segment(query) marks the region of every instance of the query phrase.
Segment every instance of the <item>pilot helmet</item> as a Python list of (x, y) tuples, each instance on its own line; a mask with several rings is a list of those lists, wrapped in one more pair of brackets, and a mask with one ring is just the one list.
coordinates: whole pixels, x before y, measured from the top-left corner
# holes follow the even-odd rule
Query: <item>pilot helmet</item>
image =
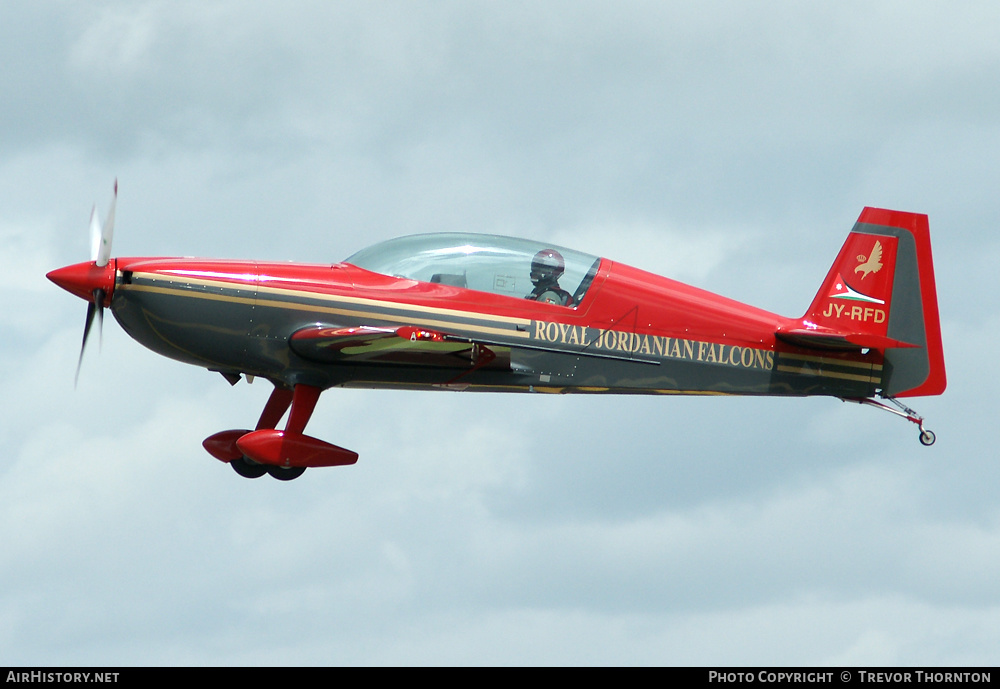
[(565, 267), (565, 263), (563, 258), (560, 253), (552, 249), (545, 249), (536, 253), (531, 264), (531, 279), (534, 284), (545, 284), (557, 281), (564, 271)]

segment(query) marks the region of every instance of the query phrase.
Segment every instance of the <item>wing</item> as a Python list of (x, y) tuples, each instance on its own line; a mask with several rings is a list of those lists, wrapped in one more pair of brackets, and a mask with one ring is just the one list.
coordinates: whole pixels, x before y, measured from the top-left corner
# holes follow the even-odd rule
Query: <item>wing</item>
[(475, 341), (470, 339), (413, 326), (383, 327), (368, 326), (346, 327), (314, 325), (296, 331), (290, 338), (290, 347), (298, 355), (315, 362), (337, 364), (386, 364), (461, 369), (477, 368), (489, 365), (509, 368), (509, 348)]

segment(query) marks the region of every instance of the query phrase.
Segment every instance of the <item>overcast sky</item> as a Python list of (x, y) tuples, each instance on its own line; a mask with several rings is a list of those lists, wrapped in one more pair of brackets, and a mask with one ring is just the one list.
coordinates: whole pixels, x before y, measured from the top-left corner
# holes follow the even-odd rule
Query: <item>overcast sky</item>
[[(1000, 5), (994, 2), (354, 2), (6, 2), (0, 4), (0, 492), (0, 665), (261, 664), (997, 664), (1000, 660), (1000, 466), (996, 458), (1000, 237)], [(180, 255), (333, 262), (383, 238), (428, 231), (480, 231), (547, 240), (649, 269), (791, 317), (803, 314), (861, 209), (868, 204), (930, 215), (949, 387), (944, 396), (911, 401), (939, 437), (932, 449), (919, 445), (915, 426), (888, 414), (830, 399), (587, 397), (328, 390), (307, 430), (361, 454), (354, 467), (311, 470), (295, 482), (246, 481), (202, 450), (201, 439), (223, 429), (253, 426), (271, 389), (265, 381), (231, 387), (219, 376), (156, 356), (106, 319), (102, 349), (89, 348), (75, 391), (72, 382), (87, 307), (43, 278), (47, 270), (88, 259), (88, 214), (94, 201), (105, 212), (116, 176), (120, 185), (114, 255)]]

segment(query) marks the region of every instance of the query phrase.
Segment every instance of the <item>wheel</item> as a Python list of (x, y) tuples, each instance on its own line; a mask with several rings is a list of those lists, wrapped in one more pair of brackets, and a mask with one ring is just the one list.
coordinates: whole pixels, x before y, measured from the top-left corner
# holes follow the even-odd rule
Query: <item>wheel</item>
[(925, 446), (929, 446), (933, 445), (936, 439), (935, 435), (932, 431), (928, 430), (922, 430), (919, 436), (919, 442)]
[(299, 477), (304, 473), (306, 467), (281, 467), (272, 465), (268, 465), (266, 468), (267, 473), (277, 480), (285, 481), (289, 481)]
[(262, 476), (268, 471), (265, 465), (249, 460), (244, 456), (229, 462), (233, 469), (241, 476), (245, 478), (252, 479), (258, 478)]

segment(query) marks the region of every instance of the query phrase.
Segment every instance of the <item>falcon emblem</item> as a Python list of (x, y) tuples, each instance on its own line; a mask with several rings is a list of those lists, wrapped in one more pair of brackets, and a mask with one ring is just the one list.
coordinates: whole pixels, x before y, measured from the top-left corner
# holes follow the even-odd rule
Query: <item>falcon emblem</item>
[(855, 269), (854, 273), (862, 272), (862, 280), (870, 273), (878, 272), (883, 266), (881, 262), (882, 254), (881, 242), (877, 240), (869, 257), (866, 257), (862, 255), (858, 256), (859, 265)]

